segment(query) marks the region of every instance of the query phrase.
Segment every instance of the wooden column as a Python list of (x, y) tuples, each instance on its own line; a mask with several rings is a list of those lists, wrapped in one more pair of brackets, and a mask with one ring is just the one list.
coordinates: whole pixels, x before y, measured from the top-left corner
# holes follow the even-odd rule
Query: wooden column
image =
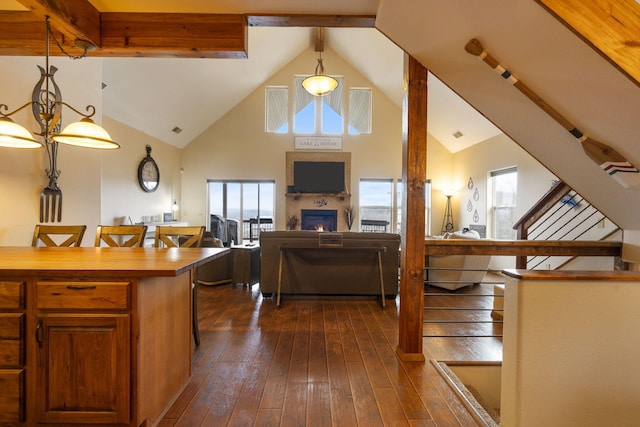
[(411, 56), (405, 55), (404, 77), (405, 83), (405, 91), (403, 103), (403, 179), (405, 190), (403, 195), (400, 292), (399, 339), (397, 353), (402, 360), (424, 360), (422, 345), (424, 293), (424, 251), (426, 156), (427, 122), (427, 69)]

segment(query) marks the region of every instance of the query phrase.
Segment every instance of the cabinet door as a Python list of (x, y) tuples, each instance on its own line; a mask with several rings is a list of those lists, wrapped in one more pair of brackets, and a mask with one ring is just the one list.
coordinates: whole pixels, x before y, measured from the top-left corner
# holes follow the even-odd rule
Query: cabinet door
[(36, 417), (38, 422), (67, 424), (82, 423), (128, 423), (130, 419), (130, 316), (126, 314), (101, 314), (97, 315), (85, 314), (44, 314), (39, 316), (36, 330), (37, 348), (37, 392)]

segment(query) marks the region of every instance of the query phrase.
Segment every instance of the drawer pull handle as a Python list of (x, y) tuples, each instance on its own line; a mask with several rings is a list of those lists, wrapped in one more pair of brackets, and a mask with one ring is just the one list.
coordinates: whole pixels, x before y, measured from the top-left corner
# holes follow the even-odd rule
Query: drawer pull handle
[(97, 286), (95, 285), (69, 285), (65, 288), (72, 290), (85, 290), (96, 289)]
[(35, 339), (41, 349), (43, 347), (42, 332), (42, 321), (39, 321), (36, 327), (35, 334)]

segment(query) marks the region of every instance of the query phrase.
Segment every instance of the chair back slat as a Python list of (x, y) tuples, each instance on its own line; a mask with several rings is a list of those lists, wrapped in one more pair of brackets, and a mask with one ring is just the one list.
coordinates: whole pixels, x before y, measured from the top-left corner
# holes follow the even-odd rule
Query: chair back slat
[(143, 247), (147, 229), (147, 225), (120, 225), (116, 226), (98, 226), (96, 232), (95, 246), (100, 247), (104, 243), (110, 247)]
[[(86, 225), (75, 225), (71, 226), (59, 225), (45, 225), (41, 224), (35, 226), (32, 242), (33, 247), (39, 246), (39, 242), (48, 247), (80, 247), (86, 228)], [(61, 242), (58, 241), (61, 239), (66, 239)]]
[(205, 227), (203, 226), (157, 226), (155, 233), (155, 247), (200, 247)]

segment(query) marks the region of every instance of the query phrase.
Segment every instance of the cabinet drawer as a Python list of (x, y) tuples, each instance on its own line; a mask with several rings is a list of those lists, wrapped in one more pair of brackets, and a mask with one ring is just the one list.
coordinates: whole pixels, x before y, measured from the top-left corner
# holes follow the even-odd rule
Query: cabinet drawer
[(24, 314), (18, 313), (6, 313), (0, 315), (0, 367), (11, 368), (21, 368), (24, 364), (24, 350), (25, 346), (24, 333)]
[(124, 310), (129, 308), (130, 290), (130, 282), (76, 282), (67, 281), (63, 282), (37, 282), (37, 309), (77, 309)]
[(24, 282), (18, 281), (0, 281), (0, 309), (24, 309), (24, 292), (25, 286)]
[(17, 425), (25, 421), (24, 370), (0, 370), (0, 425)]

